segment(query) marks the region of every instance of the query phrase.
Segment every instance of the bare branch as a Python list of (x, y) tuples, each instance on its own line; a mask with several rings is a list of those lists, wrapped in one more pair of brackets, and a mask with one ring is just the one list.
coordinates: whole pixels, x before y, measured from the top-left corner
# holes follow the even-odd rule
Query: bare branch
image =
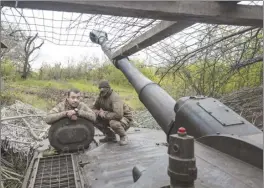
[(208, 48), (212, 46), (215, 46), (216, 44), (228, 39), (237, 35), (240, 35), (247, 32), (252, 30), (256, 28), (255, 27), (251, 27), (231, 34), (216, 40), (206, 45), (194, 50), (183, 55), (182, 56), (178, 61), (172, 63), (173, 65), (168, 68), (168, 69), (163, 75), (159, 81), (159, 84), (169, 72), (178, 65), (180, 66), (174, 72), (174, 73), (178, 71), (187, 60), (197, 55), (195, 54), (197, 53)]
[(196, 85), (192, 78), (191, 74), (187, 69), (183, 68), (182, 71), (183, 72), (185, 76), (188, 80), (192, 86), (195, 90), (198, 95), (202, 94), (200, 90)]
[(34, 35), (36, 36), (29, 36), (26, 41), (25, 43), (24, 50), (25, 55), (23, 71), (22, 78), (24, 78), (25, 79), (30, 71), (31, 67), (31, 65), (29, 63), (31, 62), (30, 59), (31, 54), (37, 49), (41, 49), (40, 48), (44, 43), (44, 41), (43, 41), (37, 46), (35, 46), (34, 42), (38, 36), (38, 32), (37, 34)]
[[(38, 34), (36, 32), (36, 35), (34, 37), (30, 36), (28, 38), (29, 40), (26, 46), (27, 46), (27, 52), (29, 55), (32, 50), (30, 52), (30, 48), (33, 41), (37, 38)], [(33, 48), (31, 49), (34, 49), (34, 45)]]
[(248, 59), (244, 61), (240, 62), (236, 62), (236, 64), (232, 65), (231, 64), (231, 69), (234, 70), (238, 70), (245, 67), (256, 63), (259, 62), (263, 61), (263, 56), (259, 56), (251, 59)]
[(36, 49), (40, 49), (41, 47), (44, 43), (44, 41), (42, 41), (41, 44), (40, 44), (36, 47), (32, 48), (32, 49), (29, 53), (30, 56)]

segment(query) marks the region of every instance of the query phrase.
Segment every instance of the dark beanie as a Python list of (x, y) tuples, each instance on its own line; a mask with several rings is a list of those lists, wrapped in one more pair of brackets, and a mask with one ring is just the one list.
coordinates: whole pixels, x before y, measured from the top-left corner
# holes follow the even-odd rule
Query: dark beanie
[(104, 80), (100, 82), (99, 85), (99, 89), (102, 88), (110, 88), (109, 82), (105, 80)]

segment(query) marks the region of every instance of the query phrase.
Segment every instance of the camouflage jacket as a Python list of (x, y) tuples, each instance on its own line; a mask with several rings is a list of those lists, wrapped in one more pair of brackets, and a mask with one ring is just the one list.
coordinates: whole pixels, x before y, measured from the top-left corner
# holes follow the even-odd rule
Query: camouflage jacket
[(110, 120), (120, 120), (124, 117), (125, 117), (131, 121), (132, 121), (133, 118), (131, 109), (130, 108), (127, 104), (124, 103), (117, 93), (111, 90), (109, 94), (105, 97), (99, 96), (96, 100), (92, 108), (96, 110), (100, 110), (101, 107), (105, 112), (105, 119)]
[[(64, 101), (58, 104), (52, 109), (50, 110), (45, 119), (46, 123), (51, 124), (56, 121), (64, 117), (66, 117), (66, 113), (65, 112), (69, 110), (75, 109), (66, 104), (67, 103), (65, 99)], [(96, 116), (94, 112), (85, 104), (82, 102), (80, 102), (77, 108), (79, 116), (89, 120), (93, 122), (95, 122), (96, 118)]]

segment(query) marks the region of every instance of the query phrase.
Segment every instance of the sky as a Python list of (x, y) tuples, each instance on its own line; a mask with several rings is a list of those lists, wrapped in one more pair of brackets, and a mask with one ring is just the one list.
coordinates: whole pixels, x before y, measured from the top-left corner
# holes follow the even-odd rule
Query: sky
[[(33, 56), (37, 55), (37, 57), (33, 63), (32, 62), (32, 67), (34, 70), (38, 70), (44, 62), (48, 64), (53, 65), (59, 62), (67, 64), (68, 59), (73, 60), (75, 61), (73, 62), (78, 62), (82, 60), (87, 58), (88, 59), (94, 57), (99, 58), (100, 62), (104, 62), (104, 61), (107, 57), (102, 50), (100, 46), (96, 47), (85, 47), (69, 46), (57, 45), (47, 41), (46, 40), (40, 50), (33, 55)], [(141, 52), (137, 52), (139, 53), (133, 55), (132, 57), (137, 58), (144, 60), (148, 63), (148, 58), (145, 53)]]
[(87, 47), (67, 46), (57, 45), (47, 41), (46, 40), (38, 53), (38, 56), (32, 66), (35, 69), (39, 69), (42, 64), (42, 62), (44, 62), (52, 65), (53, 64), (57, 62), (67, 62), (68, 59), (72, 59), (72, 58), (77, 61), (81, 60), (85, 57), (89, 58), (90, 57), (96, 57), (100, 58), (100, 59), (104, 57), (104, 54), (100, 47)]

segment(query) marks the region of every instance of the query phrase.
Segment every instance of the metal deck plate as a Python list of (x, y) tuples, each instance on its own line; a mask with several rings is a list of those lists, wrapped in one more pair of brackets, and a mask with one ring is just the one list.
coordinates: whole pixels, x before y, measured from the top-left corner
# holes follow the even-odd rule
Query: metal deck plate
[(167, 147), (161, 144), (166, 141), (166, 136), (164, 132), (156, 130), (144, 129), (135, 129), (141, 131), (136, 131), (133, 128), (129, 130), (128, 136), (129, 140), (129, 144), (125, 146), (121, 146), (117, 143), (108, 143), (104, 144), (90, 152), (88, 152), (84, 155), (80, 156), (80, 159), (84, 162), (91, 162), (84, 167), (84, 173), (83, 175), (93, 188), (125, 188), (129, 185), (133, 184), (132, 169), (134, 166), (139, 164), (144, 167), (148, 167), (158, 159), (158, 158), (167, 153)]
[[(156, 143), (165, 142), (166, 138), (164, 132), (160, 131), (145, 129), (139, 129), (142, 131), (136, 132), (131, 132), (129, 135), (129, 145), (125, 146), (120, 146), (116, 143), (109, 144), (105, 144), (79, 157), (84, 162), (90, 162), (84, 168), (84, 172), (83, 176), (89, 183), (92, 188), (127, 188), (131, 186), (138, 188), (160, 188), (161, 186), (165, 186), (165, 181), (169, 185), (169, 179), (167, 175), (167, 168), (168, 162), (167, 147), (160, 145), (158, 147)], [(195, 154), (197, 162), (198, 173), (198, 177), (195, 182), (196, 188), (206, 188), (210, 187), (225, 188), (258, 188), (262, 186), (263, 182), (262, 176), (263, 176), (262, 170), (240, 161), (234, 158), (198, 143), (195, 143)], [(133, 185), (132, 170), (135, 165), (140, 165), (150, 169), (148, 176), (149, 181), (141, 184), (142, 179), (140, 178), (138, 184)], [(154, 168), (151, 167), (157, 160), (159, 165)]]
[[(24, 188), (35, 188), (67, 187), (86, 188), (88, 187), (95, 188), (160, 188), (169, 185), (169, 178), (167, 174), (168, 158), (167, 151), (167, 147), (162, 144), (166, 141), (166, 136), (163, 131), (147, 129), (137, 129), (131, 128), (128, 134), (129, 140), (129, 144), (125, 146), (121, 146), (117, 143), (110, 143), (104, 144), (90, 151), (80, 154), (74, 154), (66, 156), (57, 156), (45, 158), (36, 158), (32, 170), (31, 175), (25, 181), (29, 181), (29, 185)], [(198, 171), (198, 177), (195, 183), (195, 188), (206, 188), (210, 187), (223, 188), (257, 188), (262, 187), (263, 181), (263, 172), (259, 169), (199, 143), (195, 142), (195, 153)], [(132, 170), (135, 165), (144, 166), (146, 170), (136, 184), (133, 181)], [(87, 164), (82, 168), (77, 164), (81, 162)], [(99, 137), (95, 137), (97, 141)], [(85, 182), (86, 186), (82, 186)]]

